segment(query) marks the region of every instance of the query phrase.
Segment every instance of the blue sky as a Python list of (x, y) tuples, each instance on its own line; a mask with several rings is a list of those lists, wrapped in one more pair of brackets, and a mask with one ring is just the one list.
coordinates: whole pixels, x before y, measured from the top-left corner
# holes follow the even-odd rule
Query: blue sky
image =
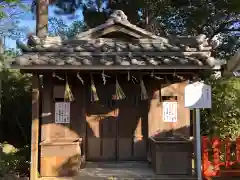
[[(0, 22), (0, 26), (7, 29), (5, 30), (8, 31), (6, 25), (7, 24), (11, 24), (10, 21), (18, 21), (18, 26), (24, 29), (27, 29), (28, 32), (35, 32), (36, 22), (36, 21), (33, 15), (30, 11), (27, 12), (18, 8), (19, 9), (7, 9), (6, 11), (13, 13), (18, 12), (23, 12), (19, 15), (16, 15), (16, 17), (10, 20), (11, 19), (4, 21), (6, 22)], [(76, 12), (76, 18), (72, 19), (66, 16), (57, 16), (54, 14), (54, 10), (56, 10), (56, 7), (52, 6), (49, 6), (49, 17), (56, 17), (63, 20), (67, 25), (70, 25), (73, 21), (78, 20), (80, 20), (81, 21), (83, 17), (82, 15), (82, 11), (80, 10)], [(5, 48), (16, 48), (16, 40), (13, 40), (9, 38), (6, 38), (5, 41)], [(24, 3), (26, 6), (30, 7), (32, 2), (33, 1), (29, 0)]]

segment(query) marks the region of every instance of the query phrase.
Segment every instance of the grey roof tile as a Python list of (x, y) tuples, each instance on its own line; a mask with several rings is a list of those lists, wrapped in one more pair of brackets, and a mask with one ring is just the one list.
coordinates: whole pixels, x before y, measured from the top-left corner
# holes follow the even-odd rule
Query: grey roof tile
[(164, 56), (160, 57), (150, 56), (142, 55), (144, 56), (117, 56), (119, 55), (103, 57), (104, 56), (79, 56), (71, 55), (73, 56), (65, 55), (41, 55), (35, 54), (29, 53), (31, 54), (24, 54), (20, 56), (17, 57), (15, 63), (23, 66), (26, 65), (43, 65), (41, 64), (48, 65), (60, 65), (58, 66), (67, 65), (82, 65), (86, 66), (91, 65), (104, 65), (108, 66), (121, 65), (125, 66), (130, 65), (155, 65), (153, 66), (162, 65), (205, 65), (207, 64), (203, 62), (198, 59), (199, 58), (187, 57), (183, 58), (174, 56)]
[[(186, 66), (190, 65), (199, 66), (214, 66), (215, 60), (211, 58), (211, 53), (210, 52), (211, 48), (205, 35), (194, 36), (173, 36), (163, 37), (154, 35), (149, 32), (130, 23), (122, 11), (116, 11), (107, 22), (97, 27), (81, 33), (76, 36), (73, 40), (63, 40), (59, 37), (47, 37), (41, 42), (37, 36), (29, 37), (28, 46), (18, 42), (18, 46), (23, 50), (23, 55), (17, 57), (13, 65), (24, 66), (36, 66), (40, 65), (59, 66), (69, 65), (74, 66), (119, 66), (168, 66)], [(136, 37), (139, 39), (132, 39), (128, 42), (118, 39), (101, 38), (101, 35), (95, 37), (93, 34), (99, 33), (113, 25), (117, 25), (117, 27), (125, 28), (125, 31), (120, 31)], [(119, 29), (115, 29), (116, 32)]]

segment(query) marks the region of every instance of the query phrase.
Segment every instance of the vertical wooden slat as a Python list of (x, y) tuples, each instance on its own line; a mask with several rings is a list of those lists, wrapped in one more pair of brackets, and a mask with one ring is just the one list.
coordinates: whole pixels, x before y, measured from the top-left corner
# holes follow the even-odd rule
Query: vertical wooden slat
[(236, 140), (236, 153), (237, 159), (236, 157), (237, 163), (240, 163), (240, 138), (239, 136)]
[(230, 147), (231, 143), (229, 138), (226, 138), (225, 143), (225, 167), (228, 168), (230, 167), (231, 161), (230, 163), (231, 159), (231, 154)]
[[(116, 130), (115, 128), (116, 132), (116, 139), (115, 143), (116, 141), (115, 146), (115, 156), (117, 161), (119, 158), (119, 120), (118, 116), (119, 112), (119, 109), (114, 109), (113, 114), (115, 118), (116, 116)], [(113, 102), (111, 99), (111, 107), (112, 109)]]
[(218, 172), (220, 169), (220, 142), (219, 138), (213, 138), (212, 141), (213, 154), (213, 158), (214, 170)]
[(33, 74), (32, 79), (32, 125), (31, 144), (31, 156), (30, 175), (30, 180), (37, 180), (38, 178), (38, 150), (39, 132), (39, 79), (38, 74)]
[(208, 151), (208, 141), (209, 143), (208, 137), (202, 137), (202, 153), (203, 159), (202, 157), (203, 161), (202, 160), (203, 174), (206, 175), (207, 175), (209, 166)]

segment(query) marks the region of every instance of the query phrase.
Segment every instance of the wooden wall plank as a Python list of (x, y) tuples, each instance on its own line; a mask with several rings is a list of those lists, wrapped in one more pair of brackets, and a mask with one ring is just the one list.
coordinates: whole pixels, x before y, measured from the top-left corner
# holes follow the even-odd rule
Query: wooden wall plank
[(109, 116), (111, 117), (106, 117), (101, 119), (101, 128), (102, 146), (102, 158), (106, 160), (115, 160), (116, 158), (116, 141), (117, 135), (116, 131), (117, 125), (117, 121), (115, 117), (113, 117)]
[(33, 74), (32, 79), (32, 124), (31, 143), (31, 156), (30, 175), (30, 180), (37, 180), (38, 178), (38, 162), (39, 142), (39, 91), (40, 93), (39, 84), (39, 78), (38, 74)]
[(132, 158), (132, 138), (129, 138), (119, 137), (118, 144), (118, 159), (121, 160), (128, 160)]
[(72, 85), (72, 92), (75, 99), (75, 101), (72, 101), (71, 104), (70, 112), (71, 114), (71, 120), (69, 126), (66, 127), (66, 137), (69, 138), (82, 138), (84, 139), (86, 131), (86, 126), (85, 107), (85, 99), (84, 92), (85, 92), (84, 88), (81, 83), (81, 82), (73, 84)]
[(180, 83), (168, 84), (158, 84), (158, 88), (154, 91), (153, 92), (152, 98), (150, 100), (150, 108), (148, 117), (149, 125), (149, 137), (154, 136), (165, 136), (166, 132), (170, 132), (173, 127), (172, 127), (171, 123), (169, 123), (163, 122), (162, 105), (162, 100), (161, 96), (177, 96), (178, 108), (178, 112), (177, 116), (178, 121), (174, 125), (174, 131), (182, 135), (187, 138), (189, 138), (190, 134), (190, 113), (189, 109), (184, 107), (184, 90), (186, 83), (187, 82), (178, 82)]
[(90, 160), (97, 160), (101, 159), (101, 140), (100, 138), (92, 137), (88, 137), (87, 140), (87, 145), (88, 143), (87, 150), (87, 159)]

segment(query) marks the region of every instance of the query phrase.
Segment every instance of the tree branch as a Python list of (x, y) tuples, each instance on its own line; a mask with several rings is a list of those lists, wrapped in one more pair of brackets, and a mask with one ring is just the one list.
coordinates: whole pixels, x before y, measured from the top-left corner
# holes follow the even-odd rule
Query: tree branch
[(238, 32), (238, 30), (240, 34), (240, 28), (236, 28), (238, 29), (222, 29), (221, 32)]
[(237, 23), (240, 21), (236, 19), (232, 20), (230, 20), (223, 22), (225, 23), (220, 24), (217, 30), (212, 34), (211, 38), (212, 38), (216, 35), (222, 32), (227, 31), (234, 31), (232, 30), (236, 31), (234, 29), (230, 29), (226, 28), (226, 26), (232, 24)]

